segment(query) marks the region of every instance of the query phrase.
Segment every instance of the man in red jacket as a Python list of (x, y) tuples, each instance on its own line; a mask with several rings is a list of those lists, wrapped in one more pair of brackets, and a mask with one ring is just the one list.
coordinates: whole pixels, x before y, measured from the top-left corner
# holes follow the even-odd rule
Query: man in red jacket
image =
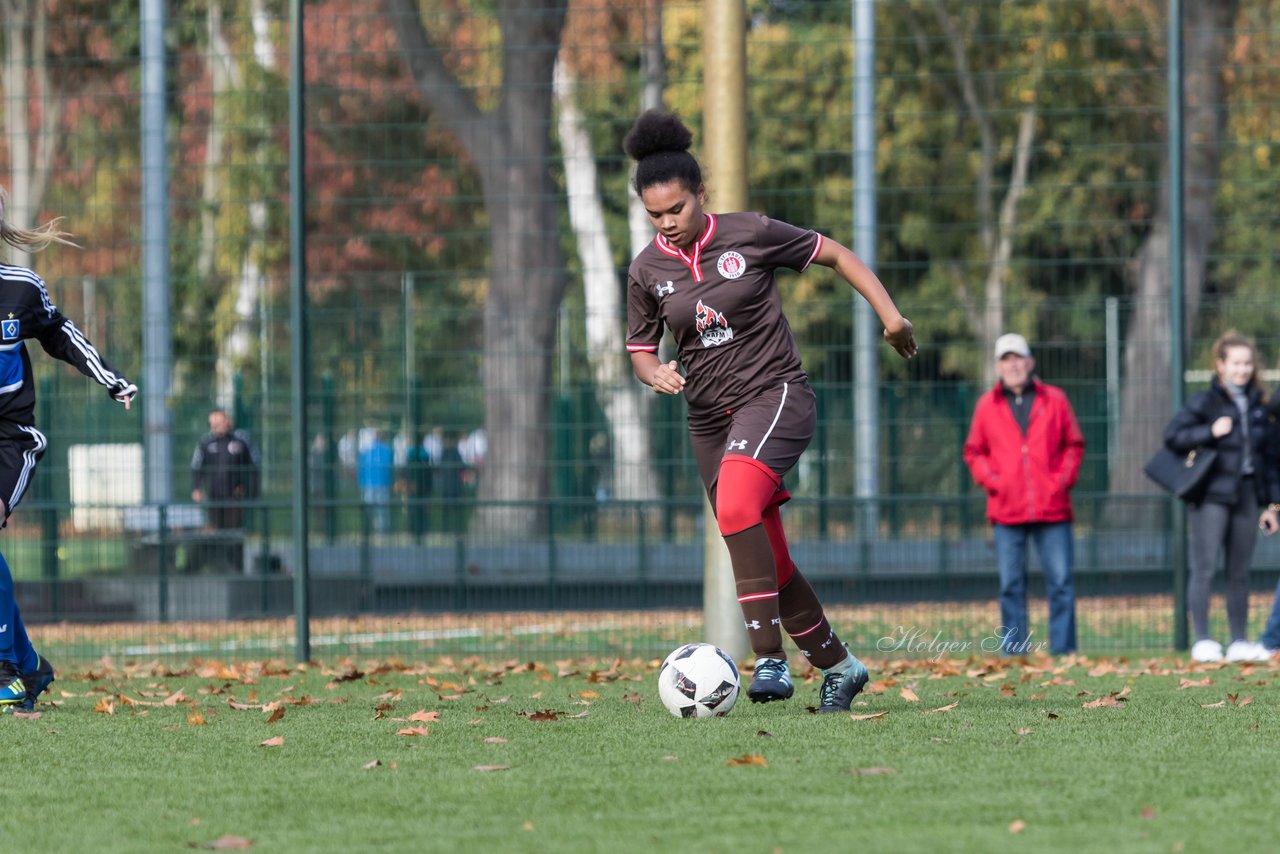
[(1084, 449), (1084, 439), (1069, 401), (1062, 389), (1042, 382), (1033, 375), (1035, 362), (1024, 336), (1012, 333), (998, 337), (995, 348), (997, 385), (978, 400), (962, 454), (975, 482), (987, 492), (987, 516), (993, 527), (1000, 582), (1001, 627), (998, 634), (1002, 653), (1019, 656), (1039, 647), (1031, 643), (1027, 622), (1027, 541), (1033, 541), (1044, 573), (1049, 609), (1049, 648), (1054, 655), (1076, 650), (1075, 598), (1072, 579), (1073, 545), (1071, 490), (1076, 483)]

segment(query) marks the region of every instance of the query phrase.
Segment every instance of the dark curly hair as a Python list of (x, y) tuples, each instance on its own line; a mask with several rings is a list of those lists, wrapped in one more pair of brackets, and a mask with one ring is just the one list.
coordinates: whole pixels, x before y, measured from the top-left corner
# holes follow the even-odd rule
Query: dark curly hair
[(633, 179), (633, 187), (638, 196), (650, 186), (677, 181), (689, 192), (696, 193), (703, 183), (702, 169), (689, 150), (694, 136), (676, 113), (653, 109), (640, 115), (623, 140), (623, 150), (638, 163)]

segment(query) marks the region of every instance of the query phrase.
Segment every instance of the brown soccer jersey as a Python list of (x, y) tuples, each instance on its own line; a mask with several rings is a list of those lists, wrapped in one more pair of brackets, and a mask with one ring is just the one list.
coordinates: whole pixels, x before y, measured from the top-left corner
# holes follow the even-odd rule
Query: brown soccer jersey
[(708, 214), (704, 233), (688, 251), (677, 248), (660, 235), (631, 262), (627, 283), (629, 352), (657, 352), (664, 324), (672, 330), (686, 378), (685, 393), (691, 414), (728, 410), (783, 382), (805, 382), (799, 351), (782, 308), (774, 273), (779, 266), (802, 272), (814, 259), (822, 244), (821, 234), (753, 213)]

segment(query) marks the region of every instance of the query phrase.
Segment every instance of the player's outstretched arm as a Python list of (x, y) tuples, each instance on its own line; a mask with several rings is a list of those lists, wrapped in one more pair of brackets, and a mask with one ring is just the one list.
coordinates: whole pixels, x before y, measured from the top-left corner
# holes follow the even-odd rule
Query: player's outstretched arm
[(881, 281), (851, 250), (834, 240), (824, 237), (815, 261), (836, 270), (873, 308), (884, 327), (884, 338), (902, 358), (912, 358), (918, 351), (912, 324), (901, 314)]

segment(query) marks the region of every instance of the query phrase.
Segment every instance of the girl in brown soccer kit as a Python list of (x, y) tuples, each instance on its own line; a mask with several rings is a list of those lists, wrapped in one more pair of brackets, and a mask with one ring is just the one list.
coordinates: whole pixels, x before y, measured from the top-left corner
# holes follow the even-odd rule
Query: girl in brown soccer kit
[[(705, 213), (706, 191), (698, 161), (688, 152), (693, 136), (676, 114), (652, 110), (640, 116), (624, 141), (624, 149), (637, 162), (633, 185), (659, 235), (631, 263), (628, 278), (628, 348), (636, 376), (658, 393), (686, 395), (691, 441), (702, 478), (731, 557), (738, 598), (756, 661), (748, 696), (756, 702), (787, 699), (794, 691), (781, 641), (784, 629), (812, 664), (824, 672), (819, 711), (846, 711), (869, 677), (866, 668), (835, 636), (818, 599), (790, 556), (778, 508), (791, 498), (782, 481), (814, 436), (816, 403), (780, 300), (773, 271), (781, 266), (801, 272), (814, 262), (833, 268), (869, 302), (885, 327), (885, 338), (903, 358), (911, 358), (917, 351), (911, 323), (900, 314), (880, 281), (850, 250), (822, 235), (753, 213)], [(673, 331), (679, 359), (664, 363), (656, 357), (664, 325)]]

